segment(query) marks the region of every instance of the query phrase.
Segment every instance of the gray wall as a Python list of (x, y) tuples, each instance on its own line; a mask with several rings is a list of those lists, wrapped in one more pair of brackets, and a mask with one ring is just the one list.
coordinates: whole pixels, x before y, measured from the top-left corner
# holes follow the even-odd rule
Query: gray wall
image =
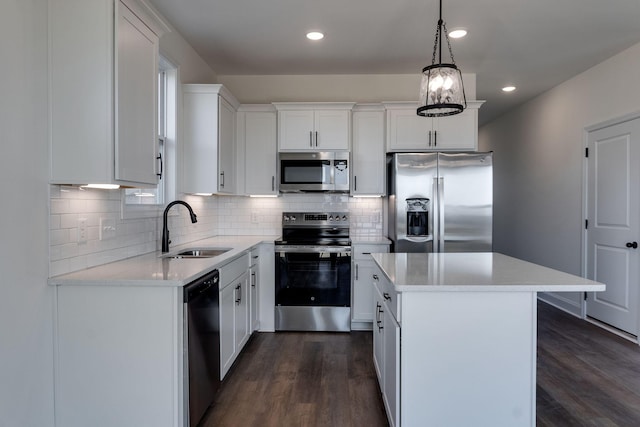
[(46, 0), (9, 0), (3, 1), (0, 10), (0, 50), (2, 58), (2, 77), (0, 81), (0, 133), (2, 140), (2, 155), (0, 159), (0, 185), (4, 208), (0, 212), (1, 239), (0, 244), (0, 427), (53, 426), (53, 360), (52, 289), (47, 286), (48, 262), (48, 200), (47, 81)]
[[(2, 155), (0, 159), (0, 185), (4, 208), (0, 212), (0, 363), (0, 427), (45, 427), (54, 425), (53, 366), (53, 319), (54, 289), (47, 285), (49, 254), (49, 187), (47, 49), (47, 0), (3, 0), (0, 4), (0, 51), (2, 58), (2, 77), (0, 81), (0, 133), (2, 140)], [(161, 51), (178, 64), (185, 82), (215, 82), (215, 74), (178, 34), (165, 35), (160, 43)]]
[[(482, 127), (479, 133), (479, 145), (481, 150), (495, 150), (495, 168), (494, 249), (500, 252), (575, 274), (583, 274), (583, 188), (585, 133), (585, 127), (640, 110), (640, 43), (600, 64), (576, 76), (518, 108)], [(581, 297), (575, 293), (544, 296), (554, 303), (576, 314), (581, 314)]]

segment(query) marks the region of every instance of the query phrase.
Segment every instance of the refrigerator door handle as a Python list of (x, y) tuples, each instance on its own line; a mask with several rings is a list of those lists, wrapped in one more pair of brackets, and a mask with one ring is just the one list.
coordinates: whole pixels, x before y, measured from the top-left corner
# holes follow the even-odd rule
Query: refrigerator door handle
[(445, 212), (444, 205), (445, 207), (444, 198), (444, 177), (438, 177), (438, 211), (439, 220), (438, 227), (438, 252), (444, 252), (445, 234)]
[(433, 187), (432, 192), (434, 199), (431, 208), (430, 220), (432, 243), (432, 252), (439, 252), (439, 208), (440, 204), (438, 187), (439, 189), (439, 179), (436, 175), (433, 178)]

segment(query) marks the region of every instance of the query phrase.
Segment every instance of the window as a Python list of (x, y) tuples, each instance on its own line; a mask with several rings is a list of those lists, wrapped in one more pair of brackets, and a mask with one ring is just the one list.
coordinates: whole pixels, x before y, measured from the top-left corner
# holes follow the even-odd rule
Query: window
[(125, 189), (122, 198), (122, 218), (132, 218), (157, 216), (158, 212), (164, 205), (166, 200), (174, 198), (175, 192), (176, 112), (177, 84), (177, 68), (161, 57), (159, 65), (158, 87), (158, 161), (161, 165), (162, 173), (157, 187), (147, 188)]

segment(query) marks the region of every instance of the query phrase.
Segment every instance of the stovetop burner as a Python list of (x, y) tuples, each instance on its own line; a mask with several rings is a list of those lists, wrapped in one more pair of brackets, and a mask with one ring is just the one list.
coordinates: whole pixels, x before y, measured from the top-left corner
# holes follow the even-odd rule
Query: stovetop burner
[(306, 212), (284, 212), (282, 219), (282, 238), (275, 243), (278, 245), (306, 245), (339, 246), (348, 246), (352, 243), (349, 238), (349, 216), (348, 212), (324, 212), (320, 213)]

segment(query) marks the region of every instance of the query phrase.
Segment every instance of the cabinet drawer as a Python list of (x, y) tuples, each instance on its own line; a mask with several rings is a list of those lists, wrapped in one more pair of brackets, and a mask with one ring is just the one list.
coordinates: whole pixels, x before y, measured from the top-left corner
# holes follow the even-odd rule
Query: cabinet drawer
[(391, 312), (396, 321), (400, 324), (401, 322), (400, 318), (401, 314), (401, 293), (397, 292), (389, 280), (381, 273), (379, 269), (375, 269), (372, 278), (374, 284), (379, 290), (386, 308)]
[(247, 271), (249, 265), (249, 253), (244, 253), (244, 254), (227, 264), (219, 268), (220, 280), (220, 289), (222, 289), (228, 285), (234, 280)]
[(389, 249), (389, 245), (365, 244), (353, 244), (353, 259), (358, 260), (371, 260), (370, 254), (375, 253), (388, 253)]

